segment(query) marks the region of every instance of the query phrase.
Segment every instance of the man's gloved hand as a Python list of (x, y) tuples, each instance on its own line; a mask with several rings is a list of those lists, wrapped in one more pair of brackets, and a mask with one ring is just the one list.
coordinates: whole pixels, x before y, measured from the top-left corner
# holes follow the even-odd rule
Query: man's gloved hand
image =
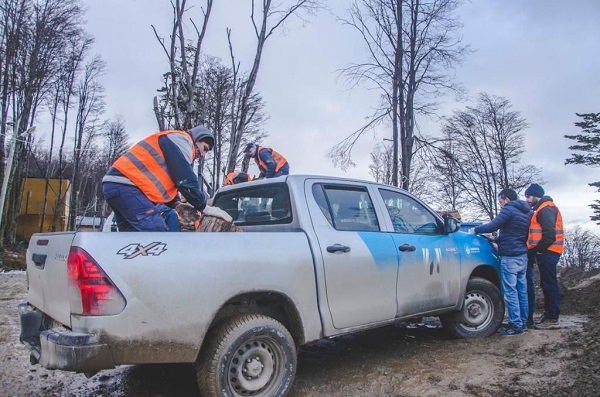
[(228, 213), (217, 207), (209, 206), (207, 205), (202, 212), (205, 215), (217, 217), (222, 219), (226, 221), (227, 222), (231, 222), (234, 220), (233, 219)]

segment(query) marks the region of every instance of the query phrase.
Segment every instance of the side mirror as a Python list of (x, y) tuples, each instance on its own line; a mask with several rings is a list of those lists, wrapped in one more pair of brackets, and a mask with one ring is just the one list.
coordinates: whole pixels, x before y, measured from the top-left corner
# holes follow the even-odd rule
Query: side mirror
[(459, 230), (460, 230), (460, 221), (450, 216), (446, 217), (445, 216), (444, 222), (445, 220), (445, 225), (446, 233), (453, 233)]

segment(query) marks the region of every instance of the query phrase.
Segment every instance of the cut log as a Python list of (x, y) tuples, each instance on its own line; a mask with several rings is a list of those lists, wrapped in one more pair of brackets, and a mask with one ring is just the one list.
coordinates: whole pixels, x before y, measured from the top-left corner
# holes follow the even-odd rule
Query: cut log
[(206, 215), (202, 215), (200, 220), (200, 224), (196, 231), (199, 232), (242, 232), (243, 230), (237, 226), (230, 222), (227, 222), (220, 218)]
[(178, 215), (178, 219), (181, 231), (185, 232), (192, 231), (196, 231), (196, 225), (200, 218), (198, 211), (191, 205), (187, 203), (180, 203), (175, 209)]

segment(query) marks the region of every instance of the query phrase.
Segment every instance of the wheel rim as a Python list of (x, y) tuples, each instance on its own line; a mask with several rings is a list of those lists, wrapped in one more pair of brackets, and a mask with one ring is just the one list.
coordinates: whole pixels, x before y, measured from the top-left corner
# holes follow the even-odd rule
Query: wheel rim
[(228, 374), (229, 385), (232, 391), (236, 394), (242, 396), (251, 396), (268, 395), (271, 388), (278, 384), (277, 379), (281, 377), (282, 372), (281, 368), (283, 364), (283, 354), (278, 344), (271, 338), (266, 336), (250, 338), (239, 345), (229, 363)]
[(493, 303), (486, 294), (479, 291), (470, 291), (465, 296), (465, 302), (463, 312), (463, 317), (462, 326), (467, 329), (472, 330), (480, 329), (485, 327), (493, 320)]

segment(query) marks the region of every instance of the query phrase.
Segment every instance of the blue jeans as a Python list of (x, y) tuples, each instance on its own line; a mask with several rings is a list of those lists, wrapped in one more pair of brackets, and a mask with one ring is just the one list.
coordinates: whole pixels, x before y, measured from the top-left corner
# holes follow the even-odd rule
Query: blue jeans
[(170, 232), (176, 232), (180, 231), (179, 219), (176, 211), (164, 204), (157, 204), (156, 207), (160, 212)]
[(119, 231), (169, 231), (169, 227), (166, 224), (160, 209), (144, 195), (140, 189), (135, 186), (109, 182), (103, 183), (103, 194), (108, 204), (115, 213), (115, 217)]
[(287, 162), (281, 169), (274, 174), (272, 178), (278, 177), (284, 175), (289, 175), (289, 165)]
[(527, 254), (515, 256), (502, 256), (500, 262), (503, 291), (509, 318), (510, 324), (516, 328), (523, 328), (527, 321), (528, 315), (528, 301), (526, 276), (527, 264)]
[(557, 278), (557, 265), (560, 258), (560, 254), (550, 253), (544, 253), (536, 255), (536, 260), (540, 274), (541, 285), (544, 296), (544, 317), (550, 319), (558, 319), (560, 310), (560, 299), (559, 288)]
[(535, 274), (534, 269), (535, 261), (531, 261), (533, 262), (528, 263), (526, 274), (527, 282), (528, 306), (529, 312), (527, 321), (530, 323), (533, 323), (533, 316), (536, 306), (536, 302), (535, 279)]

